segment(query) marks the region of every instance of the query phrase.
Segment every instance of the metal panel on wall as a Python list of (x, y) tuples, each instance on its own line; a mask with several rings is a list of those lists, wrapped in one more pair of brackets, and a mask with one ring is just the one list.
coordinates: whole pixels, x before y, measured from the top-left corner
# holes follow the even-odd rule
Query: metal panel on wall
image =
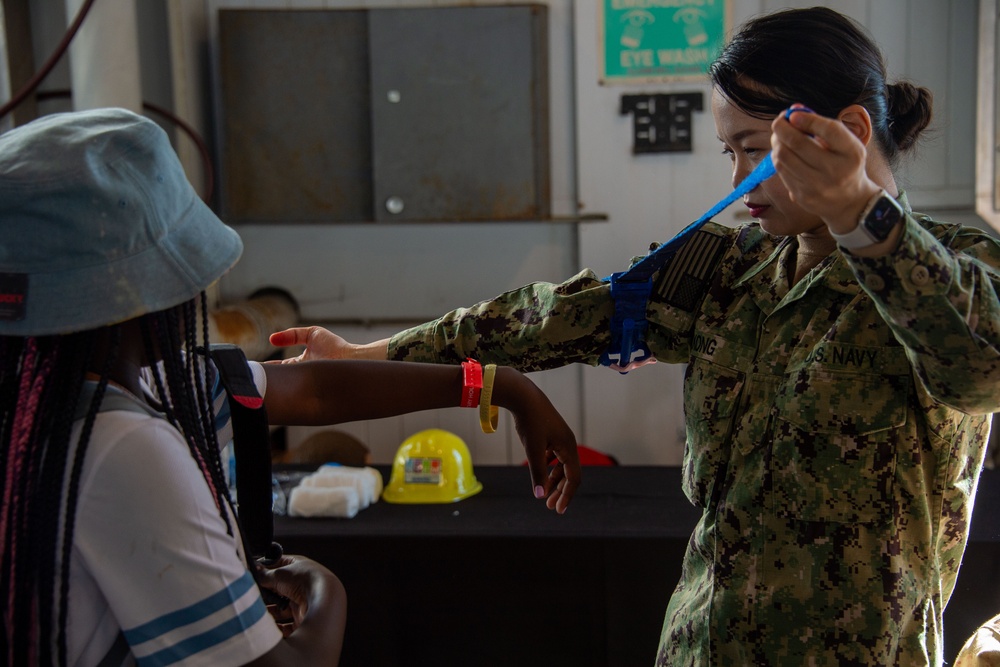
[(543, 219), (549, 217), (547, 42), (547, 7), (537, 5), (379, 9), (369, 11), (375, 217), (379, 221)]
[(370, 220), (372, 196), (367, 29), (365, 11), (259, 10), (232, 9), (219, 11), (220, 80), (222, 111), (220, 213), (227, 222), (317, 222)]
[(416, 221), (544, 220), (550, 218), (547, 45), (547, 7), (540, 5), (326, 10), (224, 9), (219, 12), (221, 132), (221, 214), (230, 223)]

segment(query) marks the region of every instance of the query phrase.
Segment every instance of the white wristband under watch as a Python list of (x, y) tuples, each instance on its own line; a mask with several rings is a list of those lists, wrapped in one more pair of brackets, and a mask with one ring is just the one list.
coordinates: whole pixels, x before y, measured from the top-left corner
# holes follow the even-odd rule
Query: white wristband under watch
[(841, 247), (848, 249), (857, 249), (867, 247), (885, 241), (894, 228), (903, 220), (904, 213), (902, 208), (895, 199), (883, 189), (870, 199), (860, 217), (857, 226), (850, 232), (843, 234), (831, 233), (833, 237)]

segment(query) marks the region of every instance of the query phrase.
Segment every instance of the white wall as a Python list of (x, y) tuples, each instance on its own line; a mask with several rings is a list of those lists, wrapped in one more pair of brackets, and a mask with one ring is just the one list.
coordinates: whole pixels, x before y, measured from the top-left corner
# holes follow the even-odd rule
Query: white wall
[[(721, 156), (709, 109), (694, 115), (692, 154), (631, 155), (631, 117), (618, 115), (620, 95), (638, 92), (703, 92), (708, 103), (708, 86), (700, 82), (603, 86), (598, 83), (598, 0), (549, 0), (552, 203), (554, 214), (607, 213), (608, 222), (567, 223), (262, 226), (240, 226), (247, 254), (221, 287), (224, 298), (239, 299), (264, 286), (283, 286), (300, 300), (305, 321), (326, 324), (352, 341), (363, 342), (384, 337), (410, 322), (415, 323), (534, 280), (559, 281), (586, 265), (602, 276), (622, 268), (631, 256), (641, 254), (650, 241), (668, 239), (730, 190), (728, 160)], [(866, 24), (885, 50), (891, 78), (909, 78), (934, 90), (936, 115), (930, 138), (901, 179), (917, 210), (942, 210), (941, 218), (973, 223), (977, 0), (842, 0), (824, 3), (731, 0), (734, 24), (753, 14), (789, 6), (829, 5)], [(612, 452), (625, 464), (679, 464), (684, 444), (679, 382), (683, 369), (660, 364), (622, 376), (604, 369), (574, 367), (533, 375), (563, 412), (583, 443)], [(216, 29), (215, 9), (232, 6), (341, 8), (501, 3), (416, 0), (171, 0), (167, 3), (175, 111), (210, 135), (213, 41)], [(481, 435), (473, 411), (455, 409), (345, 426), (371, 445), (377, 462), (388, 462), (406, 435), (426, 426), (444, 426), (466, 438), (477, 463), (519, 463), (523, 458), (508, 422), (497, 435)], [(200, 172), (196, 154), (182, 139), (177, 147), (192, 174)], [(718, 219), (735, 223), (741, 211), (729, 210)], [(298, 428), (290, 434), (294, 445), (307, 431)], [(51, 40), (51, 25), (43, 30), (39, 40)], [(143, 53), (144, 59), (166, 55)]]

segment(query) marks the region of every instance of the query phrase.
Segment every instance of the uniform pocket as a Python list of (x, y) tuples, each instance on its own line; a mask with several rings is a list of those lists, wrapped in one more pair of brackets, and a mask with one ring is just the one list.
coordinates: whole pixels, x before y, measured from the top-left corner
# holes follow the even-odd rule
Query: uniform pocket
[(683, 475), (683, 489), (688, 498), (697, 506), (707, 507), (721, 465), (729, 458), (729, 441), (733, 419), (744, 382), (744, 373), (695, 357), (686, 367), (684, 385), (684, 403), (687, 427)]
[(895, 469), (894, 433), (905, 424), (909, 377), (840, 372), (823, 369), (802, 370), (781, 388), (777, 401), (772, 454), (770, 464), (774, 511), (779, 516), (810, 521), (829, 521), (847, 523), (878, 523), (891, 517), (890, 500)]

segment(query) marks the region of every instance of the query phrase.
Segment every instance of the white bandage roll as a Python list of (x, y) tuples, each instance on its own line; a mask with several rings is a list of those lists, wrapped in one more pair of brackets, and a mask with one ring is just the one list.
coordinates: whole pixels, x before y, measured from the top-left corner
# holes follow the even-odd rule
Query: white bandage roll
[(357, 489), (361, 504), (361, 509), (365, 509), (372, 503), (378, 500), (381, 494), (381, 476), (375, 469), (330, 465), (324, 465), (314, 473), (304, 478), (300, 484), (308, 486), (334, 487), (339, 486), (351, 486)]
[(359, 512), (359, 499), (357, 491), (354, 487), (343, 486), (331, 487), (319, 487), (299, 485), (292, 489), (288, 505), (289, 515), (295, 517), (326, 517), (353, 518)]

